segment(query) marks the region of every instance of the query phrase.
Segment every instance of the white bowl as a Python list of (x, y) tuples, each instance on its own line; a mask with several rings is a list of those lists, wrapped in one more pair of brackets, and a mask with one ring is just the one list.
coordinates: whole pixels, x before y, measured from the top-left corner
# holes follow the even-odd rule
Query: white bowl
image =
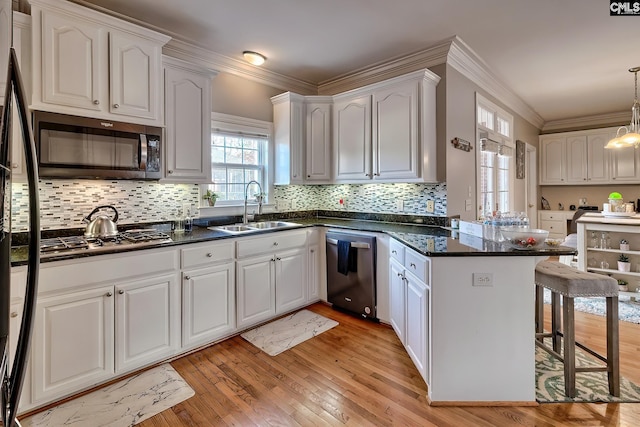
[(500, 230), (504, 239), (504, 243), (515, 249), (527, 250), (536, 249), (543, 247), (549, 233), (547, 230), (518, 227), (502, 227)]

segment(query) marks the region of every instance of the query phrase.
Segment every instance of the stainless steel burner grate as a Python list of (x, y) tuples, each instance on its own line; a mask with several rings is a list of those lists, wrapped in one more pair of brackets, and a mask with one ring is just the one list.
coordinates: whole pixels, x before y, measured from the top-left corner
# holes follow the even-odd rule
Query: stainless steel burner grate
[(68, 250), (75, 249), (87, 249), (89, 246), (87, 241), (83, 237), (79, 236), (72, 236), (68, 237), (63, 237), (44, 239), (41, 240), (40, 249), (42, 253), (51, 252)]

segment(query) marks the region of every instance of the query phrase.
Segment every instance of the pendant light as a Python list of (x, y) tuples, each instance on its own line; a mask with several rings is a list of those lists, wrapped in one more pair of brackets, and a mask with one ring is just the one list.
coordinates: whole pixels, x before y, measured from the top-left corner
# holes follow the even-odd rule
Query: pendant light
[[(620, 148), (633, 146), (637, 148), (640, 144), (640, 104), (638, 101), (638, 83), (637, 74), (640, 69), (640, 67), (635, 67), (628, 70), (634, 74), (635, 84), (635, 93), (634, 102), (632, 108), (632, 117), (631, 122), (628, 128), (625, 126), (619, 128), (616, 134), (616, 137), (610, 140), (604, 148)], [(626, 132), (621, 135), (620, 134), (623, 129)]]

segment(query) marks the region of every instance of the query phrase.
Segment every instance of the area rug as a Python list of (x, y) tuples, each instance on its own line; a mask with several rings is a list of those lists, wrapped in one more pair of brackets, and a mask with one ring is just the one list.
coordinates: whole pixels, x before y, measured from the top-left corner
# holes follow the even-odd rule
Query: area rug
[(187, 399), (195, 394), (193, 390), (175, 370), (168, 364), (164, 364), (90, 393), (19, 421), (23, 427), (93, 426), (125, 427), (135, 425)]
[[(630, 297), (626, 296), (619, 296), (619, 320), (633, 323), (640, 324), (640, 302), (635, 301), (631, 301)], [(593, 297), (595, 298), (574, 298), (574, 310), (602, 316), (606, 316), (606, 299), (604, 298)], [(544, 304), (551, 304), (551, 293), (548, 289), (544, 289)], [(640, 292), (637, 297), (640, 299)]]
[[(576, 373), (576, 398), (569, 398), (564, 395), (564, 382), (563, 363), (550, 355), (536, 345), (536, 400), (541, 403), (578, 402), (618, 402), (622, 403), (633, 402), (640, 402), (640, 387), (621, 377), (621, 393), (619, 398), (609, 394), (607, 376), (607, 372), (588, 372)], [(588, 355), (580, 349), (576, 348), (576, 367), (603, 366), (603, 363)], [(549, 338), (547, 345), (551, 346)]]
[(250, 343), (259, 348), (271, 356), (275, 356), (286, 350), (291, 348), (334, 327), (339, 323), (308, 310), (302, 310), (244, 333), (241, 336)]

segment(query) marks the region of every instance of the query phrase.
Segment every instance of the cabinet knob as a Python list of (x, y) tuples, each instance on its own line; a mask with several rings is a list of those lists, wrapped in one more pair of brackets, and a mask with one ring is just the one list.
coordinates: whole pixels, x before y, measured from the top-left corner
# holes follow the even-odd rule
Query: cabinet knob
[(11, 312), (10, 317), (12, 318), (16, 318), (18, 315), (18, 313), (16, 312)]
[(278, 242), (274, 242), (273, 245), (274, 246), (278, 246)]
[(188, 275), (186, 275), (185, 278), (185, 280), (189, 280), (192, 278)]
[(380, 176), (380, 173), (374, 173), (374, 176)]
[(312, 176), (308, 175), (307, 174), (307, 178), (310, 178)]
[(100, 103), (101, 102), (97, 99), (96, 98), (93, 102), (94, 105), (99, 105)]
[(173, 170), (168, 170), (169, 175), (170, 174), (173, 174)]
[(213, 255), (212, 253), (207, 253), (206, 256), (210, 258), (214, 256)]
[(310, 253), (314, 253), (315, 252), (312, 248), (310, 251)]
[(106, 296), (109, 297), (110, 297), (114, 294), (111, 292), (107, 292)]
[(397, 254), (397, 251), (395, 250), (390, 251), (393, 253), (391, 254)]
[(370, 177), (373, 175), (369, 174), (366, 173), (365, 175), (366, 177)]
[(118, 105), (117, 103), (113, 105), (113, 108), (117, 109), (118, 107), (119, 109), (119, 103)]
[(17, 169), (19, 166), (17, 163), (12, 163), (12, 168)]
[(125, 293), (125, 291), (121, 289), (122, 290), (120, 290), (117, 292), (121, 295)]
[(412, 263), (410, 263), (410, 267), (414, 268), (415, 269), (416, 268), (416, 264)]
[(399, 277), (402, 277), (402, 273), (397, 273), (398, 278)]
[(280, 257), (276, 257), (277, 262), (278, 261), (281, 261), (281, 258)]

